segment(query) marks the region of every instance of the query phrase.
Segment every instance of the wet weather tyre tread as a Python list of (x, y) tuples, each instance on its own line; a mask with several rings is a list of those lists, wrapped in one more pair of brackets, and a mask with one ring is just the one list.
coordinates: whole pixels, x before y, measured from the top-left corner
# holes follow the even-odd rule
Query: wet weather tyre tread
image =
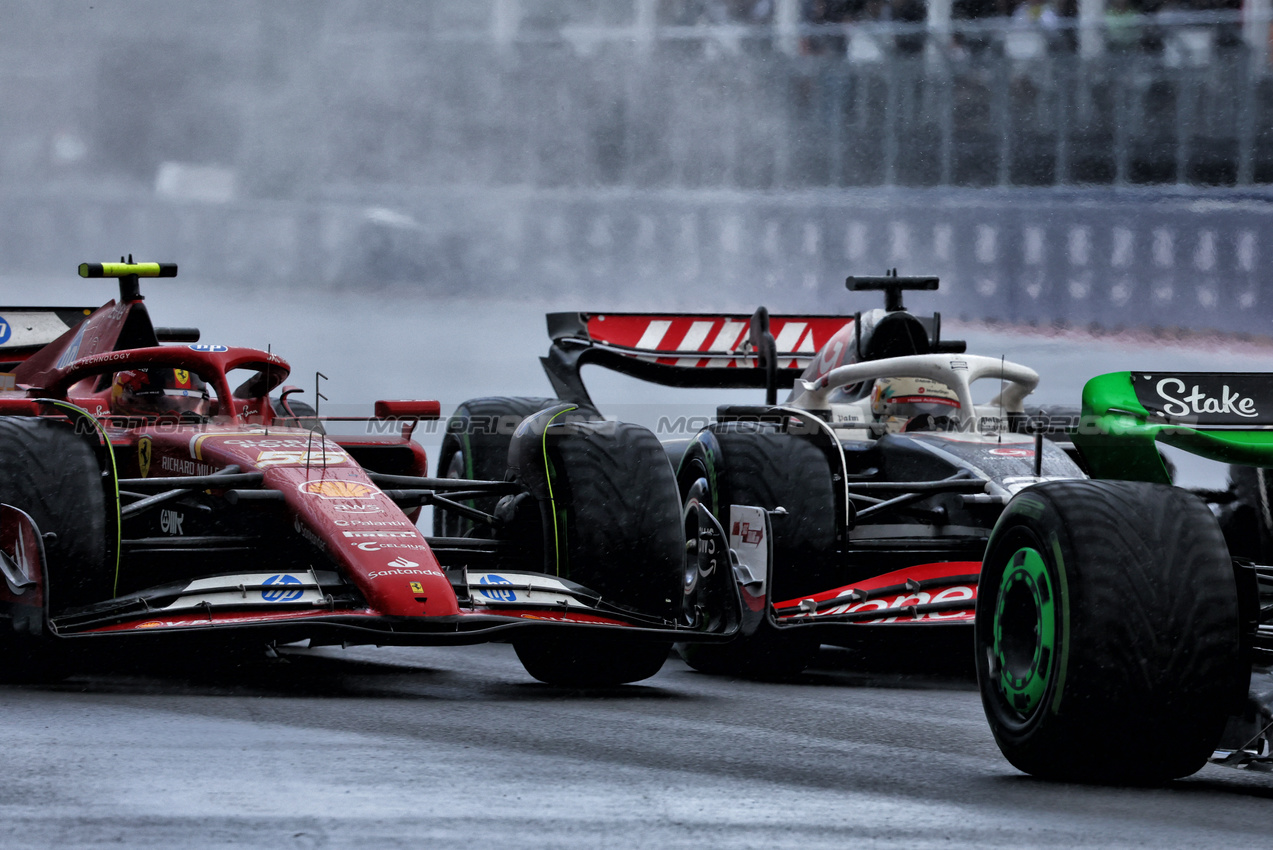
[[(771, 511), (782, 506), (787, 515), (773, 517), (774, 586), (769, 599), (781, 601), (834, 586), (836, 520), (831, 469), (825, 453), (811, 440), (767, 427), (728, 424), (711, 429), (718, 455), (708, 458), (710, 450), (700, 438), (691, 445), (681, 463), (677, 481), (684, 498), (700, 477), (708, 482), (709, 501), (722, 525), (728, 525), (729, 504), (755, 505)], [(813, 631), (781, 630), (763, 622), (755, 633), (724, 644), (678, 644), (678, 653), (687, 664), (702, 673), (763, 680), (781, 680), (796, 677), (812, 662), (821, 644)]]
[(630, 423), (576, 423), (559, 437), (548, 439), (548, 457), (553, 469), (554, 496), (560, 510), (561, 575), (601, 593), (606, 600), (649, 614), (676, 620), (681, 612), (684, 548), (679, 496), (665, 450), (651, 431)]
[[(106, 570), (106, 505), (100, 468), (89, 442), (75, 435), (67, 423), (38, 418), (0, 418), (0, 502), (19, 508), (32, 517), (44, 539), (46, 562), (45, 600), (52, 613), (109, 599), (113, 592), (113, 576)], [(51, 668), (60, 666), (50, 636), (15, 635), (10, 632), (0, 635), (0, 663), (0, 675), (21, 679), (58, 678)]]
[[(772, 517), (775, 585), (769, 597), (776, 602), (833, 587), (836, 539), (836, 505), (831, 468), (826, 454), (811, 439), (745, 423), (728, 423), (712, 430), (720, 455), (709, 462), (715, 467), (713, 500), (718, 521), (727, 524), (729, 504), (754, 505), (771, 511), (782, 506), (786, 514)], [(689, 447), (677, 478), (683, 497), (698, 475), (690, 469), (696, 464), (706, 464), (704, 443), (697, 441)]]
[(592, 635), (575, 634), (532, 637), (515, 640), (514, 646), (519, 659), (529, 674), (537, 680), (553, 686), (583, 688), (613, 687), (640, 681), (658, 674), (668, 656), (670, 645), (666, 643), (638, 643), (598, 638)]
[[(996, 740), (1007, 759), (1021, 770), (1044, 778), (1104, 783), (1156, 784), (1197, 772), (1213, 752), (1247, 670), (1240, 651), (1238, 598), (1232, 563), (1216, 520), (1202, 500), (1178, 488), (1137, 482), (1069, 481), (1038, 485), (1017, 496), (996, 525), (984, 560), (976, 626), (976, 659), (983, 702)], [(990, 672), (996, 607), (1005, 564), (1023, 545), (1037, 548), (1058, 598), (1055, 658), (1041, 701), (1024, 715), (1014, 710)]]
[[(601, 595), (602, 601), (665, 620), (685, 620), (686, 593), (683, 585), (685, 554), (679, 499), (674, 475), (662, 445), (650, 430), (627, 423), (576, 421), (551, 427), (545, 436), (546, 462), (541, 453), (533, 462), (546, 463), (553, 501), (542, 503), (545, 511), (556, 505), (555, 523), (545, 537), (547, 571), (578, 583)], [(549, 684), (573, 687), (609, 687), (642, 680), (656, 674), (668, 656), (672, 644), (612, 635), (568, 634), (527, 635), (513, 640), (517, 654), (532, 677)]]
[[(475, 480), (504, 480), (507, 465), (508, 451), (514, 429), (524, 417), (560, 403), (553, 399), (530, 397), (486, 397), (469, 400), (459, 405), (448, 421), (447, 428), (439, 451), (437, 477), (457, 477)], [(438, 536), (463, 536), (473, 528), (473, 522), (435, 508), (433, 518), (433, 535)], [(465, 502), (471, 506), (488, 513), (494, 512), (499, 497), (478, 497)], [(458, 475), (451, 474), (453, 464), (459, 464)]]

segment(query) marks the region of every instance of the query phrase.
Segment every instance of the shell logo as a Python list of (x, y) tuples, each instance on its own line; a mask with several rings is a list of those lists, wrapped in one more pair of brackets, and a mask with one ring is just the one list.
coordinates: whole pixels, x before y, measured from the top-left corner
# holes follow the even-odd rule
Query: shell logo
[(376, 490), (368, 485), (357, 482), (334, 480), (305, 481), (298, 486), (301, 492), (327, 499), (369, 499), (375, 496)]

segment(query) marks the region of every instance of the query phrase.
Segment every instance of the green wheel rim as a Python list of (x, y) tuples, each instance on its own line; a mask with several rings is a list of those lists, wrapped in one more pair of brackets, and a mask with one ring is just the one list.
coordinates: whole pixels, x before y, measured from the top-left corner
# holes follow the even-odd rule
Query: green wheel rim
[(1054, 596), (1043, 556), (1034, 548), (1022, 547), (1013, 554), (1004, 568), (994, 617), (993, 654), (998, 670), (997, 682), (1009, 706), (1023, 717), (1031, 715), (1043, 699), (1054, 671), (1057, 615)]

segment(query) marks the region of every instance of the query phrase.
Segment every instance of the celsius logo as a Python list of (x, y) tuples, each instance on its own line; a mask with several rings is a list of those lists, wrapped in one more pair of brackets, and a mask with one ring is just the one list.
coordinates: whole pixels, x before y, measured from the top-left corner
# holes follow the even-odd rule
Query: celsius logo
[(304, 591), (298, 586), (302, 584), (298, 578), (285, 574), (278, 574), (266, 579), (263, 584), (275, 588), (262, 591), (262, 599), (268, 602), (288, 602), (300, 599)]
[(351, 544), (356, 548), (362, 551), (371, 552), (381, 551), (383, 549), (404, 549), (423, 550), (427, 548), (424, 544), (396, 543), (384, 543), (377, 541), (367, 541)]
[[(510, 589), (506, 590), (499, 590), (481, 589), (480, 592), (485, 598), (503, 602), (514, 602), (516, 599), (516, 592)], [(487, 575), (482, 577), (479, 583), (484, 586), (499, 585), (512, 585), (509, 580), (497, 575)]]

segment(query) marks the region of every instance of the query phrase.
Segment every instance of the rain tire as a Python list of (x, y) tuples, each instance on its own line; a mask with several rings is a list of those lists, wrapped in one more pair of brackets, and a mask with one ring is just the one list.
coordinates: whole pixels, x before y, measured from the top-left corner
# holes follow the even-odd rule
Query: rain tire
[[(44, 588), (46, 609), (53, 613), (111, 599), (114, 579), (106, 567), (106, 504), (103, 479), (93, 448), (87, 440), (75, 434), (70, 424), (48, 419), (0, 417), (0, 502), (19, 508), (31, 517), (43, 537), (45, 556)], [(46, 631), (39, 635), (15, 634), (0, 623), (0, 676), (12, 680), (52, 680), (66, 676), (66, 657), (59, 642)]]
[[(674, 474), (661, 444), (652, 432), (636, 424), (574, 420), (549, 426), (542, 434), (527, 434), (513, 454), (522, 454), (515, 475), (540, 502), (544, 523), (545, 572), (567, 578), (601, 594), (603, 600), (651, 617), (684, 622), (687, 599), (683, 526)], [(562, 411), (572, 417), (576, 410)]]
[(781, 602), (834, 587), (837, 531), (836, 506), (831, 467), (825, 452), (812, 439), (779, 431), (776, 427), (751, 423), (725, 423), (699, 433), (684, 454), (676, 478), (683, 499), (700, 480), (701, 498), (724, 527), (728, 525), (730, 504), (756, 506), (772, 512), (781, 507), (786, 513), (773, 515), (774, 587), (770, 588), (770, 601)]
[(1001, 752), (1019, 770), (1048, 779), (1109, 784), (1158, 784), (1199, 771), (1213, 751), (1249, 672), (1241, 653), (1238, 595), (1232, 562), (1215, 516), (1200, 499), (1182, 490), (1164, 485), (1115, 481), (1057, 481), (1031, 487), (1013, 498), (994, 529), (983, 562), (975, 628), (976, 665), (983, 705)]
[[(508, 450), (516, 427), (525, 417), (559, 403), (553, 399), (528, 397), (486, 397), (469, 400), (459, 405), (449, 419), (438, 456), (437, 477), (503, 481), (508, 467)], [(473, 530), (474, 521), (435, 508), (433, 514), (433, 535), (440, 537), (464, 537)], [(473, 498), (466, 501), (467, 505), (488, 513), (494, 513), (499, 496)]]
[(567, 634), (563, 635), (541, 635), (514, 640), (515, 650), (526, 671), (537, 680), (555, 686), (577, 688), (596, 688), (613, 687), (647, 679), (659, 672), (668, 656), (671, 644), (659, 642), (635, 642), (587, 634)]
[[(779, 431), (776, 427), (749, 423), (726, 423), (700, 433), (683, 456), (677, 476), (683, 500), (693, 492), (727, 529), (730, 504), (751, 505), (771, 511), (782, 507), (786, 513), (772, 516), (773, 538), (773, 583), (768, 598), (776, 602), (834, 587), (836, 525), (831, 470), (825, 453), (811, 440)], [(785, 680), (799, 675), (815, 658), (821, 642), (814, 631), (807, 629), (780, 629), (764, 621), (753, 635), (741, 636), (726, 644), (677, 644), (678, 653), (690, 667), (704, 673), (762, 680)]]

